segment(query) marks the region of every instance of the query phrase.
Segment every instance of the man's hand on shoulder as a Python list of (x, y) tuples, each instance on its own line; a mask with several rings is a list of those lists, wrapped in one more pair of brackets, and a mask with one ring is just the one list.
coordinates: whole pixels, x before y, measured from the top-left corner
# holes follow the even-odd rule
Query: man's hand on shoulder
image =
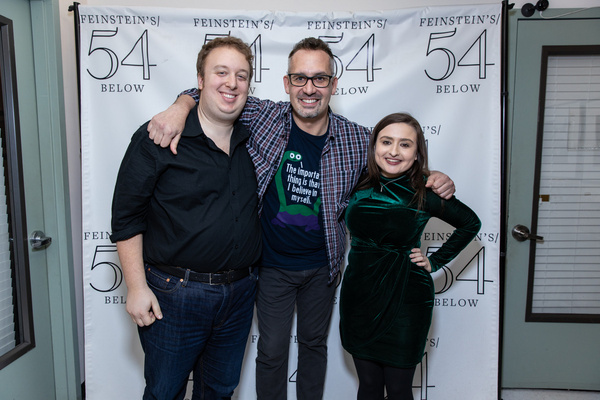
[(455, 186), (453, 181), (446, 175), (438, 171), (431, 171), (430, 175), (426, 183), (426, 187), (432, 189), (435, 194), (448, 201), (454, 195), (455, 191)]
[(149, 137), (156, 144), (164, 148), (169, 147), (174, 154), (177, 154), (176, 148), (181, 136), (188, 115), (190, 111), (195, 106), (195, 102), (190, 96), (184, 95), (179, 97), (175, 103), (165, 110), (153, 116), (148, 126)]

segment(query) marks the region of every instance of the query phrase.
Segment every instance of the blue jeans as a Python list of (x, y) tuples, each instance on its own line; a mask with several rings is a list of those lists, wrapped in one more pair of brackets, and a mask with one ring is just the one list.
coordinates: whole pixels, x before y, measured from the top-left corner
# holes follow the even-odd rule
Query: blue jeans
[(254, 302), (256, 291), (256, 276), (252, 274), (233, 283), (221, 285), (213, 285), (177, 278), (147, 265), (146, 278), (149, 286), (157, 297), (163, 316), (163, 320), (157, 320), (150, 326), (139, 328), (139, 336), (145, 355), (144, 373), (146, 384), (143, 400), (184, 400), (189, 375), (193, 370), (193, 400), (230, 399), (239, 381), (243, 358), (253, 315)]
[(327, 362), (327, 340), (336, 286), (328, 283), (329, 277), (329, 266), (301, 271), (292, 271), (281, 268), (270, 268), (264, 267), (260, 269), (257, 299), (257, 316), (259, 332), (256, 363), (256, 387), (258, 400), (287, 400), (288, 363), (291, 327), (295, 308), (297, 312), (298, 363), (297, 369), (296, 390), (297, 400), (321, 400), (323, 395)]

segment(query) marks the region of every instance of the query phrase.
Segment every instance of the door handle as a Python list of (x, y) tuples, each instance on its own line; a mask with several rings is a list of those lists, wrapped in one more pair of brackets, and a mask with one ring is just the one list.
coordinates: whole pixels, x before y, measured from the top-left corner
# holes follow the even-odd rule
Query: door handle
[(31, 246), (33, 250), (43, 249), (47, 247), (51, 244), (52, 240), (52, 238), (45, 235), (46, 234), (42, 231), (36, 230), (31, 235), (29, 239), (30, 243)]
[(530, 233), (530, 230), (526, 226), (518, 224), (513, 227), (512, 231), (512, 235), (515, 240), (522, 242), (528, 240), (532, 240), (537, 242), (541, 242), (545, 239), (541, 236)]

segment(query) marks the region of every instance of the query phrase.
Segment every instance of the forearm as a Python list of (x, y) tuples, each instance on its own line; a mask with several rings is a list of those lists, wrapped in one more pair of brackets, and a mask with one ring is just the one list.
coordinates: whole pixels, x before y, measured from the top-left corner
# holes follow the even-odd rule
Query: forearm
[(442, 247), (429, 257), (433, 271), (438, 269), (452, 260), (475, 238), (481, 227), (481, 222), (475, 212), (457, 199), (453, 198), (445, 203), (434, 215), (456, 228), (452, 234), (442, 246)]
[(200, 90), (196, 88), (193, 88), (182, 91), (178, 96), (179, 99), (179, 97), (188, 96), (190, 97), (196, 102), (194, 103), (198, 103), (199, 100)]
[(147, 284), (145, 275), (143, 257), (143, 235), (139, 234), (131, 238), (117, 242), (117, 247), (127, 288), (127, 294), (126, 309), (135, 323), (140, 327), (151, 325), (157, 318), (162, 320), (162, 314), (156, 297)]
[(139, 290), (147, 288), (147, 285), (145, 275), (143, 257), (143, 237), (142, 233), (125, 240), (117, 242), (117, 249), (126, 285), (129, 291)]
[(182, 93), (182, 95), (181, 93), (173, 104), (181, 107), (187, 111), (186, 116), (196, 104), (198, 102), (190, 95), (192, 94)]
[(172, 122), (177, 122), (182, 130), (186, 119), (191, 110), (195, 107), (196, 101), (190, 95), (182, 94), (177, 98), (175, 102), (164, 111), (153, 117), (152, 121), (157, 122), (163, 126), (167, 126), (167, 123)]

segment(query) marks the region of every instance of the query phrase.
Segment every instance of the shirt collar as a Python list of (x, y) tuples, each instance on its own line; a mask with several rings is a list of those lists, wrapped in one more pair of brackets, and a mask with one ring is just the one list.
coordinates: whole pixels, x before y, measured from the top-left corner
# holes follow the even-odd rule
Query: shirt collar
[[(207, 138), (200, 123), (198, 115), (198, 104), (189, 112), (186, 122), (184, 131), (182, 132), (182, 136), (187, 137), (193, 137), (202, 136), (203, 138)], [(239, 117), (234, 123), (234, 127), (231, 142), (232, 148), (236, 146), (240, 143), (246, 141), (250, 135), (245, 126), (241, 123)]]
[[(333, 128), (334, 126), (333, 122), (333, 118), (334, 114), (330, 106), (328, 106), (328, 118), (329, 118), (327, 130), (326, 134), (329, 138), (333, 138), (335, 137), (335, 133)], [(293, 117), (293, 110), (290, 102), (287, 102), (287, 108), (285, 113), (286, 123), (290, 128), (291, 129)]]

